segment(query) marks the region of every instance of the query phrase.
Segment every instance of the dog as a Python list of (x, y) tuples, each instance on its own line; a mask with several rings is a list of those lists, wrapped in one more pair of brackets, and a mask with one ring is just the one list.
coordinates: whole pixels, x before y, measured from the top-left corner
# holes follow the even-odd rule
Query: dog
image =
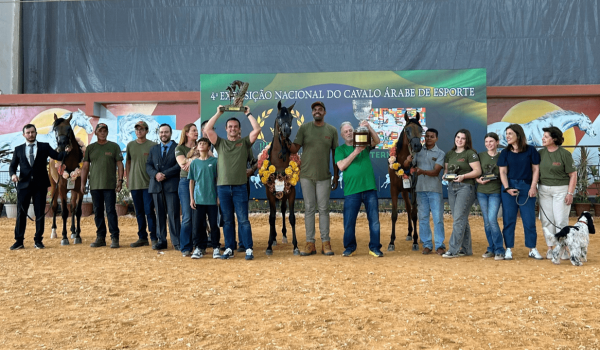
[(574, 226), (566, 226), (558, 233), (554, 235), (558, 242), (558, 243), (552, 251), (552, 262), (557, 265), (561, 263), (559, 258), (565, 249), (568, 248), (570, 253), (570, 261), (575, 266), (579, 266), (583, 265), (583, 262), (587, 262), (587, 253), (589, 242), (589, 234), (595, 234), (595, 229), (592, 216), (588, 211), (582, 213), (577, 222)]

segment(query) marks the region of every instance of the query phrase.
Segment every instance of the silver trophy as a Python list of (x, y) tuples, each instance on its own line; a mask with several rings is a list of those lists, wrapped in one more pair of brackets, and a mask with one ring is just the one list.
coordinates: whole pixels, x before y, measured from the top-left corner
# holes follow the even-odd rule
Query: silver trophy
[[(353, 100), (352, 102), (354, 115), (359, 121), (360, 124), (363, 120), (367, 120), (371, 113), (372, 105), (372, 100)], [(369, 146), (371, 143), (371, 136), (368, 128), (363, 126), (359, 126), (355, 131), (353, 135), (353, 147), (362, 146)]]

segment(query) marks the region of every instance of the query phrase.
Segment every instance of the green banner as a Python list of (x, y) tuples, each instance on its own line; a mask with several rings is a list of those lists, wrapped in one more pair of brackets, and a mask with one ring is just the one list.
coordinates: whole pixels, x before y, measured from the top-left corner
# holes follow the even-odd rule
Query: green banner
[[(339, 129), (341, 122), (350, 121), (356, 128), (359, 122), (354, 116), (352, 100), (370, 100), (372, 107), (369, 122), (378, 133), (382, 142), (371, 153), (380, 198), (390, 198), (387, 161), (389, 149), (402, 131), (404, 120), (400, 117), (406, 112), (412, 115), (419, 111), (424, 129), (435, 128), (439, 133), (438, 145), (444, 152), (452, 148), (455, 132), (462, 128), (470, 129), (476, 150), (483, 151), (483, 137), (487, 129), (486, 69), (467, 69), (461, 70), (381, 71), (318, 73), (247, 74), (217, 74), (201, 75), (201, 121), (207, 120), (214, 115), (219, 105), (226, 105), (230, 103), (226, 88), (236, 79), (250, 84), (243, 104), (249, 106), (262, 127), (262, 132), (253, 148), (256, 156), (273, 138), (273, 128), (277, 111), (277, 103), (281, 100), (283, 105), (289, 106), (295, 103), (295, 116), (297, 126), (313, 121), (310, 106), (314, 101), (322, 101), (328, 110), (324, 120)], [(226, 137), (224, 123), (230, 117), (235, 116), (241, 120), (243, 137), (252, 129), (242, 113), (227, 113), (217, 122), (216, 129), (219, 136)], [(251, 186), (251, 198), (265, 198), (265, 191), (254, 177)], [(331, 198), (343, 198), (343, 173), (337, 191), (332, 191)], [(295, 137), (298, 127), (292, 130), (292, 142)], [(300, 186), (297, 186), (297, 197), (301, 197)]]

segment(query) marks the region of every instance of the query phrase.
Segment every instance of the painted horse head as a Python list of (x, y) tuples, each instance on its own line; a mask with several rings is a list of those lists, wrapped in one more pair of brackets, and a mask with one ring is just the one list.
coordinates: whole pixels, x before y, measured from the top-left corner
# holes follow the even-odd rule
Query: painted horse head
[(75, 138), (74, 137), (74, 133), (70, 123), (72, 116), (66, 119), (62, 118), (58, 118), (56, 114), (54, 114), (53, 130), (55, 134), (58, 147), (57, 148), (57, 152), (63, 152), (67, 146), (71, 145), (71, 137)]

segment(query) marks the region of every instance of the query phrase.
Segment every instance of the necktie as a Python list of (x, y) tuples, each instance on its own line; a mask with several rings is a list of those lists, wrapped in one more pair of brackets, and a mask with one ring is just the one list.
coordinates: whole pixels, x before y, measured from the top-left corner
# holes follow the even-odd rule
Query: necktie
[(29, 161), (31, 166), (33, 166), (34, 162), (34, 155), (33, 150), (34, 144), (30, 144), (29, 146), (30, 150), (29, 155)]
[(162, 158), (164, 159), (166, 157), (167, 153), (167, 146), (163, 145), (163, 149)]

